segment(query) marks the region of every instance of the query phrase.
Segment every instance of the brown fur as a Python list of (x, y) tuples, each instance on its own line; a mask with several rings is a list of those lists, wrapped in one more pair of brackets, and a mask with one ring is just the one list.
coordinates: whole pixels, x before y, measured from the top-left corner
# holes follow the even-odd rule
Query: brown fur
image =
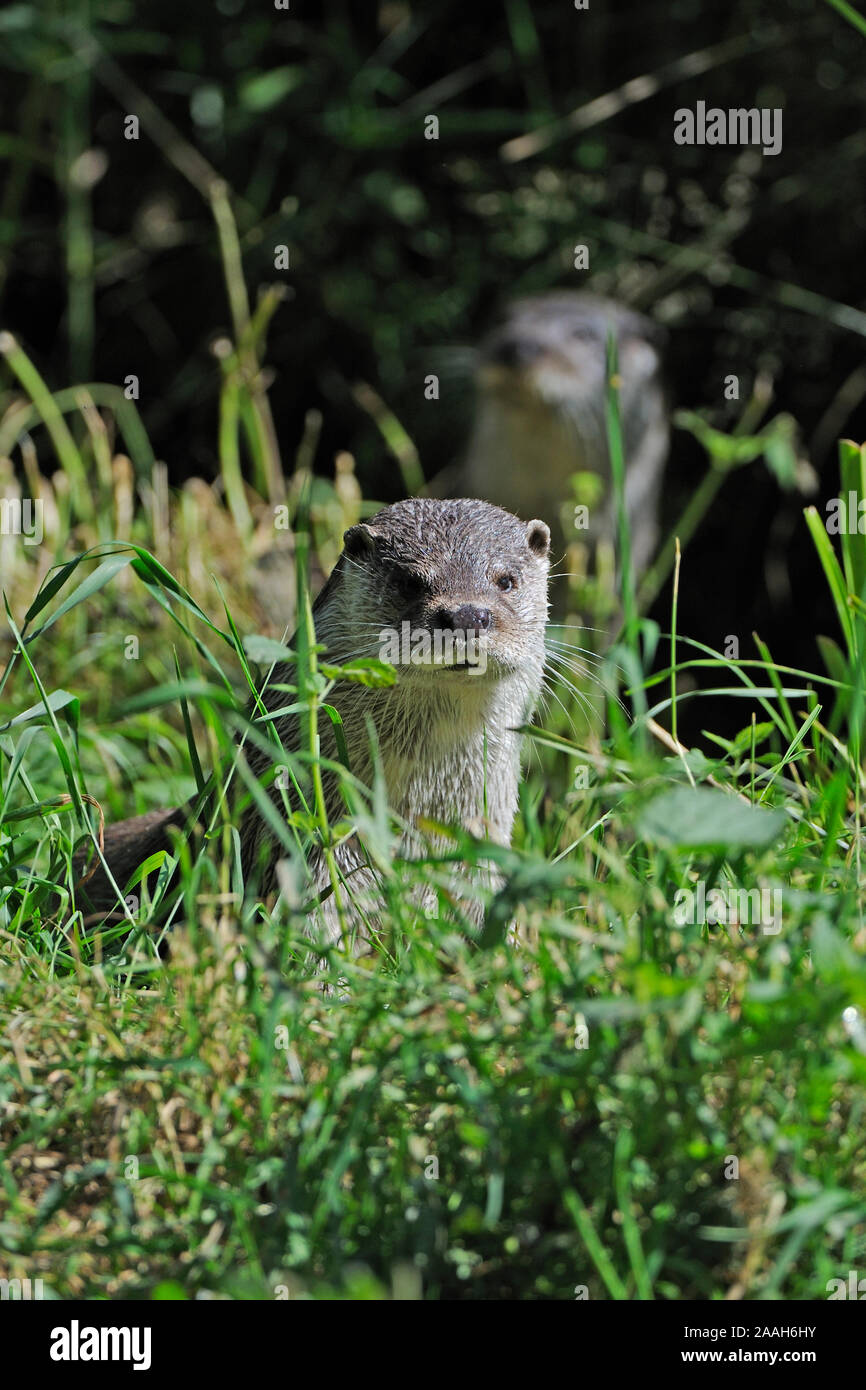
[[(373, 781), (373, 760), (367, 722), (374, 728), (390, 806), (404, 822), (403, 853), (418, 852), (417, 818), (461, 824), (508, 845), (517, 803), (520, 751), (518, 727), (530, 718), (541, 687), (545, 656), (549, 531), (542, 521), (525, 522), (483, 501), (412, 499), (394, 505), (346, 533), (344, 551), (314, 607), (316, 639), (326, 647), (325, 661), (334, 664), (381, 655), (383, 630), (400, 629), (402, 623), (433, 633), (457, 613), (487, 613), (486, 672), (413, 665), (401, 666), (396, 686), (375, 690), (340, 680), (328, 700), (340, 711), (354, 776), (368, 787)], [(187, 809), (177, 807), (109, 827), (105, 853), (121, 886), (139, 862), (159, 847), (169, 848), (168, 828), (184, 823)], [(244, 879), (255, 879), (263, 896), (275, 889), (279, 849), (265, 821), (253, 806), (240, 824)], [(337, 849), (337, 868), (352, 884), (352, 898), (373, 886), (371, 872), (355, 840)], [(275, 668), (263, 701), (269, 710), (292, 701), (274, 685), (295, 683), (293, 665)], [(322, 782), (330, 821), (345, 813), (337, 777), (325, 770)], [(333, 942), (341, 933), (333, 896), (325, 903), (317, 931)], [(114, 898), (102, 871), (86, 886), (91, 905), (105, 906)], [(276, 724), (285, 749), (299, 748), (298, 718), (288, 715)], [(328, 888), (329, 876), (323, 852), (314, 848), (310, 865), (317, 890)], [(322, 756), (335, 761), (339, 754), (329, 719), (320, 718)], [(246, 752), (253, 773), (267, 773), (271, 759), (250, 744)], [(283, 815), (282, 793), (273, 785), (267, 793)]]
[[(647, 319), (614, 302), (588, 293), (556, 291), (512, 302), (500, 323), (480, 344), (476, 376), (477, 406), (467, 456), (456, 482), (461, 494), (482, 497), (517, 513), (549, 517), (557, 553), (570, 541), (614, 543), (615, 521), (605, 417), (607, 333), (611, 327), (617, 344), (620, 412), (626, 467), (626, 507), (630, 525), (633, 569), (639, 574), (648, 566), (657, 544), (659, 499), (668, 445), (668, 420), (661, 382), (660, 331)], [(603, 483), (601, 502), (590, 510), (588, 530), (575, 530), (570, 520), (563, 526), (562, 513), (571, 496), (570, 477), (577, 472), (595, 473)]]

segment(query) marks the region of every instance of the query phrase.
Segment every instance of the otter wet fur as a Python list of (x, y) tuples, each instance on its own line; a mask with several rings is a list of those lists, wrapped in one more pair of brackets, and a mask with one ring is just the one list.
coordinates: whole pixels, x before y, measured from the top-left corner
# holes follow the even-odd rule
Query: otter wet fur
[[(633, 571), (639, 575), (649, 566), (657, 543), (659, 501), (670, 432), (661, 380), (661, 331), (648, 319), (617, 303), (589, 293), (555, 291), (514, 301), (480, 345), (475, 376), (477, 399), (473, 426), (464, 464), (458, 471), (457, 486), (462, 494), (480, 497), (519, 513), (546, 515), (554, 528), (556, 549), (573, 539), (587, 539), (592, 546), (614, 540), (615, 518), (605, 417), (607, 334), (611, 328), (616, 339), (620, 382), (619, 401), (626, 466), (625, 499), (631, 537)], [(570, 479), (577, 472), (593, 473), (603, 481), (602, 500), (590, 510), (588, 530), (570, 532), (562, 526), (562, 505), (571, 496)]]
[[(339, 679), (327, 700), (339, 711), (353, 776), (369, 788), (378, 760), (391, 808), (405, 827), (399, 851), (415, 858), (425, 842), (416, 829), (419, 819), (459, 826), (507, 847), (517, 806), (521, 747), (519, 728), (530, 719), (542, 689), (545, 661), (550, 532), (543, 520), (523, 521), (486, 501), (413, 499), (396, 503), (345, 532), (343, 553), (313, 607), (316, 641), (325, 648), (324, 661), (335, 664), (381, 656), (385, 637), (408, 629), (429, 639), (464, 638), (444, 645), (452, 659), (395, 660), (398, 676), (395, 685), (377, 688)], [(323, 847), (314, 845), (308, 858), (315, 891), (324, 895), (320, 910), (309, 920), (309, 933), (321, 942), (339, 943), (345, 928), (356, 944), (367, 936), (375, 907), (374, 873), (354, 836), (334, 849), (339, 888), (330, 894), (331, 873)], [(103, 850), (121, 888), (146, 856), (171, 847), (170, 828), (184, 826), (191, 810), (180, 806), (122, 822), (107, 829)], [(281, 848), (270, 827), (253, 802), (239, 825), (244, 881), (264, 897), (276, 889)], [(324, 765), (339, 758), (332, 721), (320, 719), (323, 792), (329, 823), (346, 816), (340, 778)], [(292, 700), (275, 686), (296, 684), (293, 664), (276, 665), (262, 697), (266, 710), (277, 710)], [(101, 866), (84, 890), (92, 908), (105, 911), (118, 904)], [(294, 712), (272, 722), (287, 753), (299, 748), (301, 723)], [(277, 756), (249, 743), (245, 751), (251, 771), (264, 781)], [(470, 893), (462, 906), (469, 922), (481, 925), (479, 899)], [(279, 815), (285, 816), (283, 793), (273, 783), (266, 789)], [(484, 660), (464, 659), (472, 643)]]

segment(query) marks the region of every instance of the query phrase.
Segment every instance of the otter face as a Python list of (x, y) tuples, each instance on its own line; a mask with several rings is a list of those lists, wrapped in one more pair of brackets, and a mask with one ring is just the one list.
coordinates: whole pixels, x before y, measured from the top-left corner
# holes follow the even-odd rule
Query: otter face
[(660, 358), (653, 341), (658, 332), (649, 321), (613, 302), (584, 293), (553, 293), (517, 301), (507, 308), (503, 321), (482, 342), (478, 384), (481, 391), (495, 397), (499, 408), (513, 411), (561, 410), (572, 417), (603, 403), (606, 372), (606, 340), (611, 327), (616, 335), (624, 404), (660, 372)]
[(401, 671), (401, 682), (425, 683), (461, 680), (495, 681), (515, 671), (540, 670), (544, 659), (550, 531), (543, 521), (523, 522), (508, 512), (479, 500), (409, 499), (346, 531), (338, 617), (329, 610), (317, 628), (326, 643), (331, 632), (339, 650), (341, 633), (363, 632), (363, 653), (389, 661)]

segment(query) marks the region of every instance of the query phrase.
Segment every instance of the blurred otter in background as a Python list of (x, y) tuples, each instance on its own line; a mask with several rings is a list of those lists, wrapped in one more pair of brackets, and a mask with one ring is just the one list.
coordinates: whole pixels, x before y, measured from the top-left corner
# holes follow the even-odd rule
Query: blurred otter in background
[[(619, 397), (626, 466), (626, 500), (631, 536), (632, 570), (639, 578), (653, 558), (658, 536), (658, 508), (669, 433), (661, 376), (660, 346), (664, 334), (650, 320), (611, 300), (585, 292), (555, 291), (514, 301), (472, 354), (477, 400), (465, 460), (442, 469), (424, 489), (434, 497), (477, 497), (519, 515), (542, 515), (548, 519), (553, 537), (552, 552), (560, 562), (568, 545), (584, 542), (589, 553), (579, 559), (594, 567), (600, 542), (612, 549), (617, 533), (606, 429), (606, 348), (609, 325), (615, 331), (621, 383)], [(265, 534), (264, 552), (254, 563), (251, 582), (262, 615), (280, 632), (286, 620), (286, 594), (294, 594), (294, 564), (292, 546), (277, 545)], [(598, 496), (588, 502), (587, 529), (574, 526), (575, 494), (571, 480), (579, 472), (598, 478)], [(561, 613), (567, 605), (553, 587), (553, 609)], [(601, 617), (610, 621), (611, 607)]]
[[(633, 571), (639, 576), (649, 566), (658, 540), (658, 510), (669, 432), (661, 376), (661, 331), (648, 319), (614, 302), (586, 292), (552, 292), (517, 300), (506, 308), (503, 318), (481, 342), (476, 377), (478, 400), (465, 462), (457, 471), (456, 492), (485, 499), (517, 514), (549, 517), (559, 552), (574, 541), (587, 542), (593, 555), (601, 541), (614, 544), (616, 521), (605, 420), (606, 344), (610, 326), (616, 335), (620, 384), (619, 400), (626, 467), (626, 506), (630, 527)], [(600, 497), (589, 509), (587, 529), (575, 529), (573, 475), (580, 472), (595, 474), (601, 482)]]

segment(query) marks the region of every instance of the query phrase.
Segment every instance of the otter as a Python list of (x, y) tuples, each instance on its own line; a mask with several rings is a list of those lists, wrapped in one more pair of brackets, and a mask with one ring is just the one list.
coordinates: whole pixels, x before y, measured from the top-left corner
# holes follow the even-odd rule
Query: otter
[[(481, 498), (522, 516), (545, 516), (551, 526), (557, 560), (571, 541), (588, 541), (591, 564), (600, 541), (613, 546), (617, 537), (605, 417), (607, 333), (612, 326), (616, 338), (620, 384), (619, 401), (626, 467), (626, 508), (630, 527), (632, 572), (638, 579), (649, 566), (657, 547), (659, 505), (669, 440), (668, 412), (662, 382), (663, 330), (646, 317), (614, 301), (583, 291), (553, 291), (513, 301), (470, 354), (474, 369), (475, 404), (464, 455), (429, 478), (424, 495)], [(252, 587), (263, 617), (280, 631), (284, 625), (283, 592), (295, 583), (292, 551), (269, 543), (252, 568)], [(575, 529), (570, 477), (583, 472), (601, 480), (601, 500), (589, 508), (588, 529)], [(338, 469), (344, 484), (350, 472), (345, 463)], [(561, 594), (555, 608), (565, 608)]]
[[(601, 541), (614, 543), (616, 524), (605, 416), (607, 334), (612, 328), (617, 343), (620, 412), (626, 468), (625, 499), (631, 537), (632, 569), (639, 576), (649, 565), (657, 543), (659, 505), (669, 432), (661, 375), (661, 332), (651, 321), (613, 301), (583, 292), (556, 291), (514, 301), (481, 343), (476, 374), (477, 403), (465, 460), (457, 472), (456, 486), (463, 495), (481, 497), (519, 514), (547, 515), (552, 521), (557, 549), (574, 540), (588, 540), (593, 551)], [(603, 483), (600, 505), (590, 506), (587, 530), (576, 530), (562, 513), (572, 511), (571, 476), (577, 472), (594, 473)]]
[[(387, 656), (398, 668), (396, 684), (375, 689), (341, 678), (327, 699), (339, 712), (353, 776), (370, 788), (378, 760), (390, 805), (404, 827), (401, 852), (418, 855), (420, 820), (461, 826), (508, 846), (517, 805), (522, 726), (530, 719), (543, 685), (550, 532), (543, 520), (525, 521), (486, 501), (414, 498), (397, 503), (345, 531), (343, 552), (313, 607), (316, 641), (325, 647), (324, 661), (340, 666), (358, 658)], [(189, 822), (190, 806), (148, 813), (107, 828), (104, 845), (105, 858), (121, 888), (146, 856), (171, 847), (171, 830)], [(267, 820), (253, 802), (239, 824), (243, 875), (264, 897), (276, 889), (280, 847)], [(355, 837), (335, 848), (336, 867), (353, 900), (370, 902), (374, 875)], [(309, 933), (338, 944), (347, 914), (331, 893)], [(276, 665), (261, 699), (267, 711), (277, 711), (293, 699), (274, 687), (296, 684), (293, 664)], [(116, 906), (116, 897), (101, 866), (83, 891), (96, 912)], [(330, 824), (345, 814), (339, 775), (323, 767), (323, 794)], [(285, 750), (299, 749), (299, 716), (293, 712), (272, 720)], [(326, 895), (331, 876), (324, 849), (315, 845), (309, 856), (315, 891)], [(276, 760), (254, 743), (245, 751), (251, 771), (261, 779)], [(320, 718), (322, 759), (338, 761), (338, 746), (331, 720)], [(279, 815), (285, 815), (283, 793), (274, 783), (266, 790)], [(470, 896), (464, 912), (471, 924), (480, 925), (480, 907)], [(423, 639), (408, 652), (393, 636), (408, 632)], [(351, 926), (364, 938), (363, 913), (351, 912)]]

